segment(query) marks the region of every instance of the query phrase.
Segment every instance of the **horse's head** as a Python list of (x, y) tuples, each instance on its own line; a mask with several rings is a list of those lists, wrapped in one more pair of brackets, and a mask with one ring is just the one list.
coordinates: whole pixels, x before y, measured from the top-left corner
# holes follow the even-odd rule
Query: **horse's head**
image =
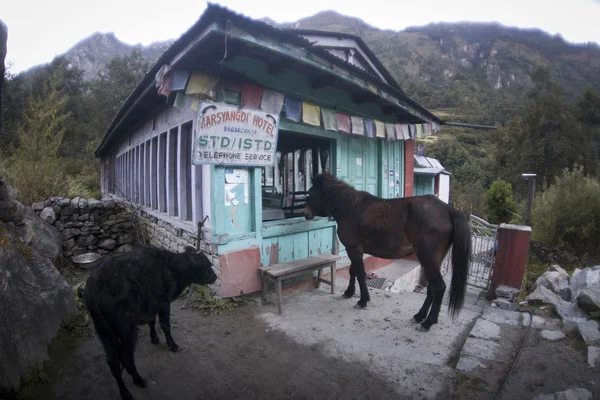
[(328, 210), (324, 207), (323, 196), (324, 181), (325, 177), (324, 174), (320, 174), (312, 179), (312, 186), (309, 191), (304, 210), (304, 215), (307, 220), (312, 220), (315, 216), (319, 216), (324, 217), (328, 216)]

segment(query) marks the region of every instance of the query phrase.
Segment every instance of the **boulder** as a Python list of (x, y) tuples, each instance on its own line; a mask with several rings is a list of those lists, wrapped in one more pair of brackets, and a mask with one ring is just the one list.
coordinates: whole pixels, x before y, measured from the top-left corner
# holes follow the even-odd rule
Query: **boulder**
[(510, 301), (518, 297), (520, 293), (520, 289), (504, 285), (500, 285), (496, 288), (495, 292), (496, 296), (504, 298), (509, 300)]
[(577, 327), (579, 332), (586, 343), (587, 344), (591, 344), (596, 342), (600, 340), (600, 333), (599, 326), (597, 322), (593, 320), (586, 321), (577, 323)]
[(3, 327), (0, 332), (0, 387), (10, 390), (19, 388), (23, 377), (34, 363), (40, 363), (48, 358), (47, 346), (57, 333), (61, 323), (77, 313), (77, 305), (71, 289), (49, 259), (27, 250), (16, 236), (10, 234), (6, 231), (2, 238), (5, 245), (0, 247), (0, 319)]
[(527, 296), (526, 299), (528, 301), (539, 301), (546, 304), (551, 304), (556, 306), (564, 300), (560, 297), (549, 289), (544, 286), (538, 286), (537, 289)]
[(588, 390), (584, 388), (575, 388), (563, 391), (550, 394), (541, 394), (533, 398), (533, 400), (592, 400), (592, 393)]
[(134, 249), (134, 247), (132, 244), (128, 243), (122, 245), (115, 251), (121, 253), (123, 252), (127, 252), (130, 251)]
[(559, 295), (564, 300), (569, 301), (571, 300), (570, 285), (570, 277), (563, 269), (557, 266), (551, 266), (548, 270), (538, 278), (532, 287), (533, 292), (540, 287), (544, 287)]
[(117, 244), (118, 243), (114, 240), (109, 238), (102, 240), (99, 244), (98, 242), (98, 247), (102, 249), (111, 250), (115, 248)]
[(56, 221), (57, 217), (53, 207), (48, 206), (43, 209), (39, 215), (40, 218), (44, 221), (51, 225)]
[(88, 205), (90, 209), (91, 210), (95, 210), (104, 208), (104, 203), (98, 200), (91, 198), (87, 200)]
[(574, 328), (578, 324), (587, 320), (587, 315), (573, 303), (561, 300), (556, 306), (556, 311), (561, 317), (565, 326), (570, 329)]
[(58, 230), (38, 217), (33, 209), (27, 208), (24, 215), (23, 223), (15, 227), (15, 232), (22, 240), (24, 244), (32, 249), (36, 253), (42, 257), (46, 257), (53, 262), (62, 254), (62, 240), (61, 235)]
[(585, 268), (578, 273), (573, 276), (570, 281), (570, 288), (573, 301), (578, 298), (579, 293), (583, 290), (593, 286), (600, 286), (600, 265), (589, 267)]
[(598, 286), (589, 287), (581, 291), (577, 297), (577, 305), (584, 310), (588, 312), (596, 312), (600, 311), (600, 285), (596, 285)]

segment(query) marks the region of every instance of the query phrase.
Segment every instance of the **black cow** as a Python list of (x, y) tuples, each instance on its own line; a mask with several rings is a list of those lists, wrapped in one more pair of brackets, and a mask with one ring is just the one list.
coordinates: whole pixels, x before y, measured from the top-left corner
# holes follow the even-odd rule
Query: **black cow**
[(141, 247), (128, 252), (107, 256), (100, 261), (97, 267), (86, 283), (84, 298), (98, 335), (104, 347), (111, 372), (117, 382), (122, 399), (133, 399), (121, 376), (122, 366), (126, 369), (137, 386), (146, 388), (146, 382), (137, 372), (134, 360), (134, 351), (137, 340), (137, 325), (148, 324), (152, 343), (157, 344), (159, 340), (155, 327), (155, 319), (157, 314), (169, 348), (176, 353), (180, 349), (171, 336), (170, 327), (170, 303), (179, 296), (185, 287), (192, 283), (201, 284), (210, 284), (215, 282), (217, 277), (208, 258), (191, 247), (187, 247), (183, 253), (176, 253), (154, 247)]

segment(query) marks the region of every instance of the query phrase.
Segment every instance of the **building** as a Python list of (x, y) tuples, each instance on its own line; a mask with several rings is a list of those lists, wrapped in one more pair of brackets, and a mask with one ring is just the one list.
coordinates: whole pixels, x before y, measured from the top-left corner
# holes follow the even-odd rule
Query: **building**
[[(324, 218), (306, 222), (301, 212), (312, 175), (326, 169), (358, 188), (386, 198), (413, 196), (414, 138), (438, 131), (442, 121), (431, 112), (408, 97), (360, 38), (350, 35), (314, 31), (279, 29), (266, 23), (250, 19), (210, 3), (197, 22), (164, 53), (124, 103), (111, 123), (94, 154), (102, 160), (102, 190), (104, 196), (128, 199), (140, 207), (142, 224), (152, 243), (177, 251), (187, 244), (194, 245), (197, 229), (201, 225), (201, 247), (211, 254), (220, 278), (218, 284), (223, 298), (260, 290), (258, 269), (262, 266), (306, 257), (319, 253), (345, 253), (337, 240), (335, 223)], [(381, 266), (393, 261), (367, 257), (364, 264), (374, 263)]]
[(420, 195), (433, 194), (437, 196), (446, 203), (449, 203), (450, 185), (450, 172), (446, 171), (445, 169), (437, 159), (416, 154), (414, 156), (414, 195)]

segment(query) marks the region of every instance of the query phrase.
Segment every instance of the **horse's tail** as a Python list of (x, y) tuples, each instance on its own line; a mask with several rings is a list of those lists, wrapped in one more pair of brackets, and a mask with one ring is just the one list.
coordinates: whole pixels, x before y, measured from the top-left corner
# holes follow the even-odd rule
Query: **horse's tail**
[(459, 211), (452, 209), (450, 214), (453, 226), (452, 245), (452, 260), (453, 270), (451, 282), (449, 304), (449, 311), (453, 318), (459, 314), (464, 302), (471, 252), (471, 236), (470, 227), (465, 217)]

